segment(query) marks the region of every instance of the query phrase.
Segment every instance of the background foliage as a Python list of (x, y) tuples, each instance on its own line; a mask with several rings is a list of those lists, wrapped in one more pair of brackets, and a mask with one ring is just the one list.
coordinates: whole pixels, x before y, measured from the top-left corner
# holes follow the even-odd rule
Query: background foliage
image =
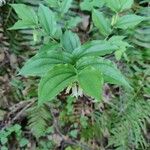
[[(98, 150), (96, 149), (107, 150), (150, 150), (149, 123), (149, 112), (150, 106), (149, 102), (150, 96), (150, 71), (149, 67), (150, 59), (150, 33), (149, 1), (135, 1), (130, 12), (137, 15), (146, 16), (145, 20), (133, 29), (127, 30), (113, 30), (112, 34), (126, 36), (125, 41), (133, 46), (126, 49), (120, 47), (123, 51), (105, 56), (113, 61), (128, 79), (135, 91), (128, 92), (118, 85), (104, 84), (103, 102), (96, 103), (86, 96), (75, 98), (64, 92), (60, 94), (53, 100), (39, 107), (37, 105), (37, 89), (39, 78), (35, 77), (26, 78), (18, 75), (18, 71), (23, 65), (26, 60), (34, 55), (43, 42), (35, 30), (26, 29), (14, 31), (9, 29), (18, 19), (17, 15), (9, 4), (16, 3), (21, 3), (29, 5), (36, 11), (40, 3), (47, 3), (56, 12), (57, 4), (53, 1), (49, 0), (45, 1), (37, 0), (30, 1), (26, 0), (12, 1), (8, 1), (0, 7), (0, 38), (0, 82), (1, 86), (0, 91), (0, 145), (1, 149), (12, 149), (13, 142), (13, 149), (55, 149), (78, 150), (83, 149)], [(74, 31), (78, 34), (82, 43), (91, 39), (102, 39), (112, 31), (105, 21), (106, 29), (102, 26), (92, 21), (92, 17), (98, 17), (91, 15), (91, 10), (96, 7), (95, 14), (98, 7), (108, 18), (112, 17), (112, 11), (103, 5), (103, 2), (84, 0), (86, 1), (73, 1), (70, 9), (68, 13), (63, 19), (61, 23), (67, 22)], [(75, 27), (74, 23), (82, 22)], [(99, 14), (100, 19), (106, 18)], [(74, 87), (74, 93), (76, 96), (76, 87)], [(121, 43), (122, 45), (126, 47), (126, 43)], [(110, 5), (108, 0), (108, 7)], [(68, 23), (68, 17), (70, 21)], [(115, 40), (115, 42), (120, 40)]]

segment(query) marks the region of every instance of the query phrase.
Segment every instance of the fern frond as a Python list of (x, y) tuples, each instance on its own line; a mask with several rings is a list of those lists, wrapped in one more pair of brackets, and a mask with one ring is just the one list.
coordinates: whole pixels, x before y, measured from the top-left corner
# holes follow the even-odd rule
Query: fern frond
[(138, 12), (139, 14), (146, 17), (146, 20), (139, 26), (141, 27), (138, 27), (135, 31), (134, 37), (133, 39), (133, 43), (134, 43), (139, 46), (142, 47), (146, 48), (150, 48), (150, 16), (149, 18), (150, 11), (150, 7), (142, 7)]
[(35, 106), (31, 107), (30, 109), (28, 109), (27, 113), (28, 111), (28, 119), (29, 119), (28, 121), (29, 127), (33, 135), (37, 138), (38, 138), (44, 135), (46, 131), (47, 127), (48, 128), (51, 118), (50, 112), (49, 111), (47, 107), (45, 106), (37, 107), (39, 106)]
[(118, 116), (113, 128), (110, 133), (111, 133), (111, 136), (109, 141), (109, 145), (113, 145), (117, 150), (135, 149), (140, 149), (138, 148), (144, 149), (147, 147), (147, 143), (145, 137), (144, 138), (144, 133), (146, 133), (146, 124), (148, 120), (149, 122), (150, 116), (149, 112), (150, 108), (150, 101), (138, 100), (134, 100), (136, 101), (132, 101), (128, 104), (126, 109), (122, 111), (120, 115)]

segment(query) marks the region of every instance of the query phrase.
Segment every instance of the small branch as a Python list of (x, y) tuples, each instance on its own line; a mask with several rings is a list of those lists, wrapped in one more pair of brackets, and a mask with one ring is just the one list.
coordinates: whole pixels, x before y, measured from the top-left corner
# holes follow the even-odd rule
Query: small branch
[(27, 110), (31, 105), (32, 107), (32, 104), (36, 101), (34, 100), (32, 101), (23, 108), (12, 120), (12, 124), (13, 123)]
[[(1, 130), (7, 129), (6, 128), (8, 127), (16, 121), (28, 108), (32, 106), (32, 105), (35, 101), (35, 99), (31, 99), (33, 100), (21, 102), (18, 104), (10, 108), (13, 108), (10, 110), (12, 110), (7, 116), (9, 119), (10, 115), (11, 115), (17, 112), (18, 110), (19, 112), (4, 126)], [(17, 106), (19, 107), (16, 107)], [(22, 108), (24, 109), (21, 109)]]

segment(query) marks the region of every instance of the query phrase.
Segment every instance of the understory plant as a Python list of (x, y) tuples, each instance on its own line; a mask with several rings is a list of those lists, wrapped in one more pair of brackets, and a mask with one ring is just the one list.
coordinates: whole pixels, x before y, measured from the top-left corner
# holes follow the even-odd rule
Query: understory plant
[[(89, 39), (97, 39), (95, 40), (87, 40), (87, 42), (81, 42), (81, 39), (75, 29), (82, 20), (80, 16), (69, 16), (70, 10), (74, 1), (72, 0), (45, 0), (45, 2), (40, 4), (37, 10), (24, 4), (11, 4), (18, 16), (18, 21), (9, 30), (31, 29), (33, 33), (33, 42), (42, 44), (41, 48), (37, 51), (35, 55), (26, 62), (20, 71), (18, 75), (40, 77), (40, 82), (38, 86), (38, 103), (40, 107), (32, 110), (34, 113), (32, 115), (36, 114), (36, 118), (31, 116), (31, 120), (30, 121), (36, 125), (33, 131), (37, 131), (37, 124), (36, 122), (41, 105), (55, 99), (57, 95), (63, 91), (78, 98), (84, 96), (93, 98), (93, 102), (99, 105), (103, 103), (104, 95), (104, 83), (116, 85), (120, 87), (123, 86), (127, 93), (134, 92), (128, 80), (121, 72), (115, 62), (119, 62), (123, 59), (128, 62), (129, 60), (126, 50), (135, 48), (130, 39), (131, 35), (138, 24), (148, 19), (146, 17), (135, 14), (131, 9), (134, 4), (134, 0), (85, 0), (80, 3), (80, 8), (83, 12), (90, 13), (92, 22), (89, 33), (96, 33)], [(143, 138), (141, 128), (145, 130), (145, 125), (149, 115), (148, 116), (149, 103), (141, 102), (134, 96), (130, 101), (126, 103), (128, 97), (122, 97), (126, 100), (122, 102), (114, 100), (114, 103), (107, 102), (109, 105), (104, 112), (97, 112), (95, 107), (92, 114), (93, 119), (92, 124), (88, 123), (89, 119), (87, 116), (81, 115), (80, 119), (80, 123), (83, 128), (81, 135), (88, 140), (93, 136), (100, 139), (99, 135), (109, 129), (111, 137), (107, 145), (119, 150), (125, 150), (132, 147), (137, 148), (142, 147), (142, 148), (146, 147), (146, 142)], [(73, 107), (74, 99), (72, 100), (68, 98), (67, 103), (60, 116), (63, 119), (73, 113)], [(42, 109), (40, 117), (48, 120), (52, 117), (47, 117), (47, 113)], [(77, 138), (78, 130), (76, 129), (69, 133), (73, 137)], [(40, 136), (46, 127), (45, 122), (43, 122), (44, 126), (41, 131)], [(130, 133), (125, 132), (129, 129)], [(119, 140), (121, 135), (121, 143)], [(45, 116), (41, 114), (46, 114)], [(128, 142), (128, 140), (133, 142)]]
[(0, 133), (0, 146), (1, 150), (8, 150), (9, 140), (14, 136), (16, 138), (20, 148), (22, 148), (26, 146), (27, 146), (27, 145), (29, 141), (25, 138), (23, 136), (22, 129), (21, 131), (21, 126), (19, 124), (15, 124), (15, 125), (10, 126), (6, 128), (2, 131)]
[[(31, 8), (23, 4), (13, 4), (11, 5), (14, 9), (18, 15), (19, 19), (11, 29), (17, 29), (32, 28), (34, 33), (36, 33), (35, 37), (43, 37), (43, 45), (36, 55), (26, 62), (24, 66), (20, 71), (20, 74), (26, 76), (37, 76), (42, 77), (38, 89), (38, 103), (41, 104), (54, 98), (64, 89), (67, 88), (67, 90), (72, 89), (72, 87), (76, 87), (76, 92), (80, 95), (81, 89), (86, 95), (90, 96), (97, 101), (102, 101), (102, 89), (105, 82), (124, 86), (126, 88), (131, 88), (129, 84), (125, 78), (120, 72), (112, 61), (104, 58), (103, 56), (115, 52), (117, 59), (119, 59), (124, 52), (126, 48), (130, 46), (127, 42), (122, 39), (126, 38), (124, 36), (114, 35), (109, 38), (109, 36), (114, 28), (126, 29), (133, 27), (142, 21), (143, 17), (132, 14), (120, 16), (117, 13), (130, 8), (133, 2), (131, 1), (129, 4), (123, 1), (122, 4), (114, 5), (113, 2), (106, 2), (106, 6), (110, 7), (117, 14), (112, 17), (112, 21), (104, 17), (103, 13), (93, 8), (92, 9), (92, 15), (93, 21), (95, 26), (99, 29), (100, 33), (106, 37), (104, 40), (99, 40), (89, 41), (81, 45), (80, 39), (76, 33), (73, 33), (71, 29), (64, 23), (62, 23), (66, 13), (67, 13), (71, 5), (72, 1), (68, 1), (58, 2), (59, 7), (58, 12), (52, 11), (53, 10), (42, 4), (41, 3), (38, 9), (38, 13)], [(58, 8), (58, 6), (49, 5), (53, 8), (54, 7)]]

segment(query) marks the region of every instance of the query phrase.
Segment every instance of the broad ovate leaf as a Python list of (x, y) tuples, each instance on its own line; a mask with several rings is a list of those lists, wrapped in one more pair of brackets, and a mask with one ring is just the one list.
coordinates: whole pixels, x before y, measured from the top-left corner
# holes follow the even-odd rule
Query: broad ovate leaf
[(79, 38), (78, 35), (70, 31), (67, 31), (63, 34), (62, 39), (62, 44), (64, 48), (67, 52), (72, 53), (74, 49), (75, 49), (81, 46), (81, 43)]
[(57, 26), (54, 13), (47, 7), (41, 4), (40, 5), (38, 12), (39, 19), (40, 23), (41, 26), (48, 35), (53, 36), (54, 36), (57, 30)]
[(61, 25), (57, 25), (57, 29), (54, 35), (54, 39), (61, 39), (63, 32), (62, 34), (62, 30)]
[(82, 21), (81, 17), (77, 16), (75, 17), (71, 17), (66, 23), (66, 27), (69, 29), (71, 29), (75, 27)]
[(132, 7), (134, 0), (105, 0), (106, 4), (111, 10), (116, 12), (120, 12), (124, 10), (129, 9)]
[(130, 9), (132, 6), (134, 2), (134, 0), (122, 0), (121, 3), (121, 5), (122, 11), (128, 9)]
[(38, 102), (39, 104), (43, 104), (44, 102), (52, 100), (53, 98), (59, 94), (62, 90), (68, 86), (73, 82), (75, 81), (76, 77), (76, 71), (73, 66), (69, 65), (65, 64), (67, 65), (58, 65), (54, 67), (50, 70), (47, 73), (41, 80), (39, 85), (38, 94)]
[(107, 54), (109, 54), (116, 50), (118, 48), (117, 46), (113, 44), (108, 41), (107, 41), (95, 40), (97, 41), (93, 41), (86, 43), (80, 47), (74, 50), (73, 53), (75, 59), (78, 59), (85, 56), (103, 56)]
[(20, 20), (18, 22), (17, 21), (13, 27), (9, 28), (10, 30), (13, 29), (18, 29), (31, 28), (37, 25), (38, 23), (38, 18), (34, 10), (32, 10), (34, 9), (24, 4), (11, 4), (11, 5), (17, 14)]
[(103, 74), (104, 81), (112, 84), (116, 84), (121, 85), (127, 88), (131, 88), (129, 84), (125, 78), (122, 74), (117, 68), (114, 63), (108, 60), (103, 59), (99, 57), (85, 57), (81, 59), (77, 62), (77, 66), (76, 64), (78, 70), (84, 70), (82, 69), (89, 67), (87, 66), (91, 66), (93, 67), (98, 71)]
[(41, 52), (36, 55), (27, 61), (24, 66), (20, 71), (20, 74), (26, 76), (43, 76), (53, 67), (57, 64), (63, 64), (70, 63), (71, 61), (71, 56), (67, 53), (60, 51), (48, 51), (46, 52)]
[(97, 7), (98, 8), (103, 6), (104, 4), (104, 0), (83, 0), (85, 1), (81, 2), (80, 6), (81, 10), (92, 11), (93, 8)]
[(103, 89), (102, 91), (103, 83), (103, 77), (102, 75), (99, 71), (92, 67), (88, 67), (82, 70), (78, 73), (78, 78), (79, 84), (83, 90), (83, 92), (95, 99), (99, 101), (102, 99), (102, 93)]
[(71, 6), (73, 0), (63, 0), (61, 4), (61, 5), (60, 9), (62, 14), (63, 14), (67, 13), (69, 9)]
[(22, 20), (18, 20), (13, 26), (8, 29), (10, 30), (14, 30), (21, 29), (34, 28), (35, 26), (35, 24), (31, 22)]
[(115, 26), (117, 28), (124, 29), (125, 30), (126, 29), (135, 27), (137, 25), (145, 19), (144, 17), (133, 14), (129, 14), (131, 15), (125, 15), (119, 18), (116, 23)]
[(57, 51), (58, 50), (62, 50), (61, 44), (60, 43), (50, 42), (49, 43), (43, 44), (39, 50), (38, 53), (42, 52), (55, 51), (56, 50)]
[(59, 2), (56, 0), (45, 0), (49, 5), (49, 6), (53, 8), (54, 7), (55, 8), (59, 6)]
[(103, 13), (98, 11), (99, 10), (94, 9), (92, 13), (92, 19), (94, 23), (94, 24), (99, 30), (101, 34), (102, 32), (102, 35), (107, 36), (111, 33), (111, 24), (110, 23), (106, 18)]
[(37, 23), (38, 21), (38, 19), (34, 10), (32, 10), (34, 9), (24, 4), (11, 4), (11, 5), (17, 14), (20, 19), (33, 22), (33, 23)]

